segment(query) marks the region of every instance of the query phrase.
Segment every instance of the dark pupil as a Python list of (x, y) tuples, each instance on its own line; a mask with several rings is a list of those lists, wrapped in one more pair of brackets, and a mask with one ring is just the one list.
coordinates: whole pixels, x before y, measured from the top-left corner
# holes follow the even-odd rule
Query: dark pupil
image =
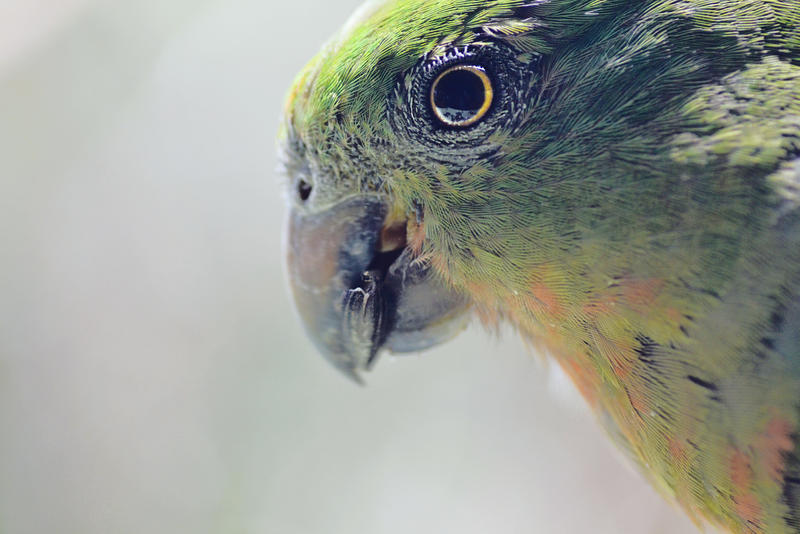
[(467, 121), (476, 115), (484, 103), (485, 99), (485, 88), (479, 76), (467, 70), (455, 70), (444, 75), (438, 82), (434, 90), (433, 102), (441, 116), (452, 123)]

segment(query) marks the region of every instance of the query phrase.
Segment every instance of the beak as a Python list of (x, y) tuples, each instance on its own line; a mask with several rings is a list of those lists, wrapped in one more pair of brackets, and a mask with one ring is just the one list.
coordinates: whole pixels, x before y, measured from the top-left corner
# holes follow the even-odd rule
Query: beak
[(467, 325), (468, 298), (444, 284), (424, 262), (415, 262), (405, 240), (405, 223), (396, 224), (387, 220), (389, 207), (384, 197), (373, 194), (347, 198), (321, 212), (306, 213), (296, 208), (289, 213), (287, 252), (289, 278), (294, 301), (307, 333), (318, 349), (333, 365), (355, 381), (361, 383), (359, 372), (370, 368), (383, 347), (395, 352), (419, 351), (451, 338)]

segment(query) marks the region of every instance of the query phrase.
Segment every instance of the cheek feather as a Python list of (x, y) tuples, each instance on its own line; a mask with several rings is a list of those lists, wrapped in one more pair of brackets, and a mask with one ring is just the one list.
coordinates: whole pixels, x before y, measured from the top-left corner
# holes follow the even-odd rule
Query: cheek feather
[(611, 369), (614, 374), (621, 382), (625, 380), (638, 360), (637, 354), (626, 338), (613, 339), (602, 333), (599, 328), (591, 327), (589, 332), (592, 344), (594, 349), (609, 362)]
[(742, 447), (730, 446), (728, 453), (728, 473), (732, 486), (732, 496), (736, 511), (742, 521), (760, 526), (764, 520), (764, 513), (756, 488), (759, 487), (758, 480), (767, 477), (773, 481), (782, 482), (786, 465), (787, 456), (794, 450), (795, 444), (793, 439), (794, 427), (790, 420), (778, 414), (774, 409), (773, 414), (764, 427), (763, 431), (746, 446)]
[(754, 449), (758, 452), (761, 466), (771, 479), (778, 481), (782, 481), (785, 468), (786, 456), (793, 451), (794, 447), (792, 436), (795, 429), (790, 420), (776, 414), (771, 418), (762, 434), (756, 441)]
[(415, 256), (419, 256), (421, 254), (423, 245), (426, 237), (425, 222), (423, 221), (418, 223), (413, 217), (408, 220), (406, 231), (408, 246)]
[(651, 307), (660, 293), (664, 285), (664, 280), (659, 278), (648, 278), (650, 279), (633, 280), (629, 280), (622, 282), (623, 292), (625, 302), (633, 309), (637, 311), (644, 311)]
[(733, 485), (733, 499), (735, 503), (737, 512), (743, 521), (757, 525), (759, 524), (762, 513), (757, 497), (752, 491), (753, 473), (749, 457), (743, 452), (735, 447), (731, 447), (729, 451), (729, 475)]
[(564, 308), (561, 301), (556, 293), (549, 287), (542, 283), (534, 283), (531, 287), (531, 294), (533, 298), (529, 299), (531, 307), (536, 312), (543, 313), (550, 316), (555, 320), (563, 317), (564, 312)]

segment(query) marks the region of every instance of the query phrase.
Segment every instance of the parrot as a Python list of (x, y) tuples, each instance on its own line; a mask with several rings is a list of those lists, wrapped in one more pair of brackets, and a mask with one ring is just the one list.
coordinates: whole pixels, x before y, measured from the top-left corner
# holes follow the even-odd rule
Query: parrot
[(491, 331), (506, 324), (564, 370), (609, 435), (660, 493), (676, 504), (700, 527), (710, 525), (735, 533), (800, 533), (800, 0), (375, 0), (365, 3), (298, 74), (285, 101), (276, 142), (288, 206), (284, 251), (290, 290), (304, 330), (320, 352), (342, 373), (359, 382), (383, 352), (418, 352), (455, 337), (473, 319)]

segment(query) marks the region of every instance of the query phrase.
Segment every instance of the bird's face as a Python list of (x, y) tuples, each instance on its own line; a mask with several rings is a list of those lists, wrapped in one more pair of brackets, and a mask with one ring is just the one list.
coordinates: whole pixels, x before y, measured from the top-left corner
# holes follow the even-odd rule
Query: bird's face
[[(293, 296), (305, 328), (320, 351), (338, 368), (353, 378), (372, 364), (381, 347), (396, 352), (418, 351), (448, 339), (464, 328), (475, 292), (518, 294), (517, 288), (527, 283), (524, 261), (536, 261), (550, 250), (567, 248), (554, 225), (535, 221), (551, 209), (558, 225), (568, 212), (551, 203), (531, 213), (531, 201), (519, 185), (531, 183), (531, 163), (523, 157), (547, 139), (544, 114), (531, 105), (543, 91), (542, 68), (549, 37), (537, 34), (540, 25), (555, 34), (568, 37), (568, 29), (541, 25), (538, 17), (549, 10), (562, 14), (563, 24), (573, 24), (572, 14), (550, 4), (503, 0), (481, 3), (465, 0), (391, 0), (368, 3), (299, 75), (287, 99), (280, 143), (290, 205), (287, 246), (288, 270)], [(553, 181), (564, 164), (546, 153)], [(526, 35), (525, 41), (515, 42), (516, 35)], [(596, 14), (582, 15), (592, 21)]]
[[(478, 306), (484, 317), (523, 316), (526, 324), (556, 324), (560, 318), (545, 316), (634, 270), (655, 278), (676, 261), (671, 236), (690, 235), (704, 220), (685, 213), (702, 213), (703, 198), (676, 194), (670, 210), (661, 209), (665, 192), (691, 190), (693, 175), (674, 161), (676, 125), (686, 124), (684, 105), (712, 69), (734, 66), (710, 61), (695, 47), (678, 48), (664, 36), (662, 26), (641, 23), (646, 3), (553, 1), (392, 0), (367, 4), (301, 73), (288, 96), (280, 141), (290, 203), (288, 242), (289, 273), (295, 301), (312, 340), (336, 366), (352, 376), (371, 365), (381, 347), (397, 352), (420, 350), (451, 337), (464, 325), (468, 308)], [(548, 306), (535, 292), (559, 293), (560, 306)], [(680, 33), (686, 14), (672, 14), (676, 31)]]
[[(288, 270), (294, 300), (309, 335), (324, 355), (338, 368), (353, 378), (372, 364), (381, 347), (396, 352), (418, 351), (452, 337), (465, 326), (470, 303), (464, 292), (444, 278), (436, 257), (426, 253), (430, 234), (442, 234), (436, 226), (436, 210), (448, 210), (447, 203), (437, 201), (444, 176), (455, 176), (498, 150), (500, 144), (492, 137), (508, 120), (524, 81), (510, 52), (491, 42), (480, 42), (467, 30), (471, 16), (487, 22), (492, 17), (473, 8), (441, 9), (429, 2), (407, 1), (367, 6), (298, 78), (287, 103), (281, 146), (290, 203), (287, 245)], [(447, 34), (459, 39), (459, 43), (441, 43)]]

